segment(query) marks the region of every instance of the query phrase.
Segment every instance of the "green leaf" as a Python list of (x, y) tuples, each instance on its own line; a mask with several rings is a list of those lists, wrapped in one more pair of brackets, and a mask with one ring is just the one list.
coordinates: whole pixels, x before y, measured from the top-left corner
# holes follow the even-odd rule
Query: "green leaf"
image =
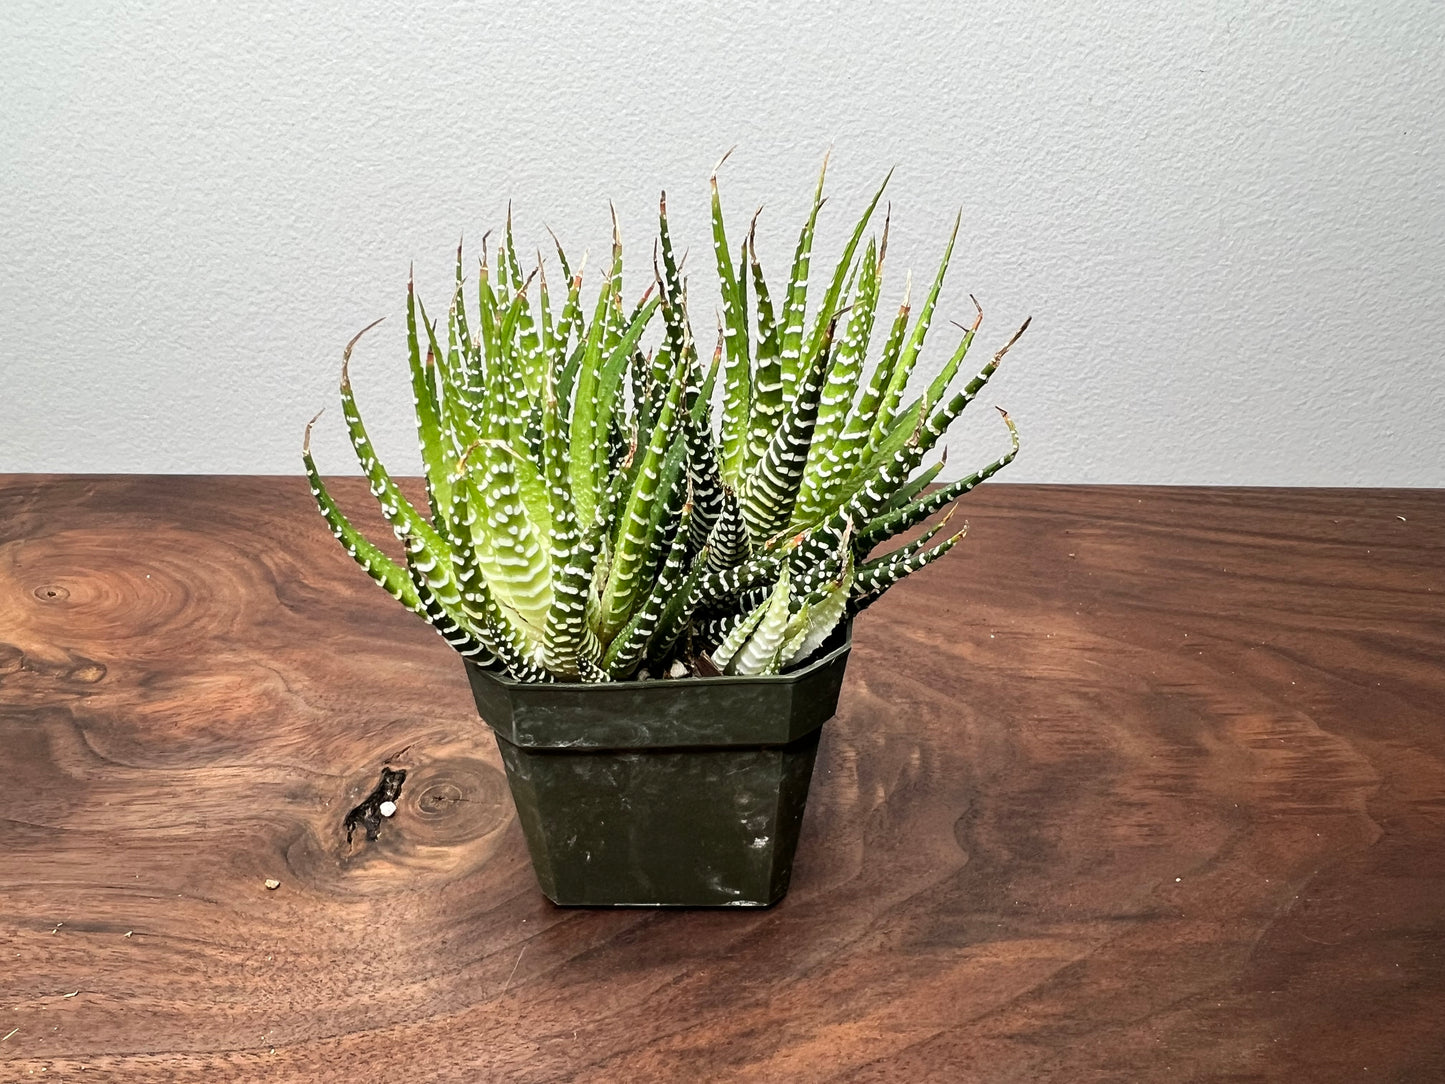
[[(858, 269), (853, 262), (854, 255), (874, 211), (892, 175), (890, 170), (857, 223), (840, 259), (837, 263), (831, 280), (820, 307), (814, 318), (812, 333), (800, 364), (800, 371), (806, 368), (809, 361), (823, 348), (824, 336), (837, 313), (841, 299), (846, 295), (845, 284)], [(862, 263), (865, 268), (875, 263), (871, 251)], [(819, 186), (820, 192), (822, 180), (820, 175)]]
[(496, 324), (497, 300), (491, 281), (486, 249), (487, 239), (484, 235), (482, 243), (483, 247), (483, 256), (479, 266), (477, 283), (478, 303), (478, 329), (481, 339), (477, 353), (481, 359), (489, 359), (496, 355)]
[[(597, 381), (593, 412), (594, 424), (599, 433), (606, 433), (621, 405), (621, 382), (636, 345), (660, 303), (660, 299), (655, 297), (642, 304), (635, 312), (626, 330), (603, 363)], [(590, 450), (595, 460), (594, 474), (600, 478), (606, 471), (605, 446)], [(577, 454), (575, 443), (573, 453)]]
[(875, 562), (869, 562), (859, 567), (855, 581), (849, 596), (849, 608), (855, 613), (869, 605), (900, 580), (944, 555), (964, 537), (965, 531), (960, 531), (929, 550), (915, 544)]
[(892, 369), (886, 394), (874, 422), (872, 439), (876, 443), (892, 421), (929, 329), (937, 301), (952, 254), (961, 220), (961, 211), (956, 219), (940, 265), (913, 331), (896, 364)]
[(303, 449), (303, 461), (313, 497), (319, 509), (342, 547), (371, 578), (389, 594), (415, 613), (426, 617), (407, 572), (356, 529), (335, 503), (317, 469), (310, 448), (310, 434), (316, 418), (307, 424)]
[(686, 573), (692, 504), (683, 502), (680, 511), (676, 509), (676, 531), (654, 585), (622, 630), (609, 647), (602, 665), (614, 680), (632, 675), (639, 665), (669, 601), (678, 589)]
[(739, 277), (733, 262), (727, 239), (715, 169), (710, 179), (713, 245), (722, 298), (724, 333), (729, 369), (747, 373), (750, 363), (750, 348), (747, 319), (746, 280)]
[(802, 355), (806, 297), (810, 271), (811, 249), (816, 227), (817, 216), (824, 201), (822, 194), (827, 165), (827, 155), (820, 171), (810, 214), (799, 235), (782, 316), (781, 351), (781, 377), (783, 394), (788, 397), (800, 379), (805, 368)]
[(433, 518), (438, 524), (444, 520), (444, 511), (450, 504), (450, 473), (456, 461), (444, 444), (438, 398), (438, 382), (434, 356), (429, 350), (424, 361), (421, 355), (416, 322), (416, 303), (413, 278), (409, 276), (407, 294), (407, 337), (413, 401), (417, 422), (418, 437)]
[(357, 334), (344, 349), (341, 383), (342, 408), (350, 440), (360, 465), (369, 482), (372, 495), (377, 499), (382, 512), (398, 538), (414, 537), (423, 555), (421, 565), (436, 577), (433, 588), (444, 586), (449, 578), (450, 554), (448, 545), (431, 525), (402, 494), (375, 453), (355, 401), (349, 376), (349, 361), (352, 350), (360, 339), (377, 321)]
[(761, 606), (762, 616), (746, 641), (731, 658), (725, 668), (726, 674), (757, 675), (778, 673), (780, 666), (779, 655), (787, 629), (790, 615), (790, 593), (788, 572), (784, 568), (765, 605)]
[(615, 283), (620, 280), (622, 269), (621, 242), (614, 240), (612, 265), (602, 285), (577, 372), (569, 428), (570, 457), (569, 462), (569, 479), (579, 521), (585, 528), (596, 520), (600, 481), (596, 452), (606, 439), (607, 427), (597, 425), (599, 380), (602, 359), (603, 336), (609, 316)]
[(700, 602), (700, 585), (706, 562), (706, 550), (690, 564), (683, 580), (667, 599), (647, 649), (647, 657), (650, 664), (658, 665), (664, 662), (672, 655), (680, 637), (690, 621)]
[(854, 569), (850, 552), (845, 552), (845, 563), (840, 576), (809, 596), (788, 624), (784, 642), (779, 652), (780, 667), (785, 668), (804, 662), (823, 644), (845, 615), (854, 576)]
[(910, 500), (870, 521), (859, 535), (860, 552), (867, 552), (877, 545), (922, 522), (935, 512), (959, 498), (1012, 462), (1020, 447), (1017, 429), (1011, 418), (1004, 412), (1004, 419), (1009, 429), (1011, 444), (1009, 451), (977, 471), (967, 476), (946, 484), (934, 491)]
[(740, 501), (750, 537), (758, 543), (765, 544), (786, 527), (790, 520), (812, 440), (824, 377), (828, 367), (832, 330), (831, 324), (819, 354), (804, 377), (788, 410), (772, 436), (762, 458), (745, 485)]
[[(438, 382), (439, 416), (445, 461), (449, 464), (448, 478), (467, 448), (479, 438), (475, 423), (475, 408), (484, 398), (481, 367), (479, 362), (475, 367), (467, 366), (460, 372), (449, 369), (445, 364), (437, 366), (440, 378)], [(416, 302), (427, 334), (429, 357), (436, 359), (444, 356), (437, 339), (434, 323), (428, 319), (422, 301), (417, 297)]]
[(825, 495), (833, 489), (836, 481), (849, 473), (853, 465), (847, 457), (848, 449), (840, 440), (856, 395), (875, 315), (881, 279), (881, 264), (876, 245), (871, 241), (863, 260), (857, 295), (843, 336), (832, 352), (833, 359), (821, 394), (817, 421), (793, 517), (793, 527), (798, 528), (817, 521), (825, 510)]
[(627, 620), (642, 589), (642, 577), (653, 543), (654, 503), (667, 500), (668, 493), (661, 492), (664, 460), (675, 437), (676, 420), (683, 387), (680, 371), (675, 377), (664, 407), (639, 464), (636, 483), (632, 488), (618, 525), (615, 556), (603, 596), (597, 631), (603, 643), (608, 644)]

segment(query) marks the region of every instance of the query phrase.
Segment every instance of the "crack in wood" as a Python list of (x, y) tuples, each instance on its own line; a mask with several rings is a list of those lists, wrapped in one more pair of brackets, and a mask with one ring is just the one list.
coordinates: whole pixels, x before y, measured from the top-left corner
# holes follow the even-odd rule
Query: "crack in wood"
[(407, 774), (406, 770), (383, 767), (378, 784), (368, 797), (347, 814), (344, 820), (348, 846), (352, 843), (355, 829), (358, 825), (363, 826), (367, 841), (378, 841), (380, 828), (384, 818), (380, 808), (384, 802), (396, 802)]

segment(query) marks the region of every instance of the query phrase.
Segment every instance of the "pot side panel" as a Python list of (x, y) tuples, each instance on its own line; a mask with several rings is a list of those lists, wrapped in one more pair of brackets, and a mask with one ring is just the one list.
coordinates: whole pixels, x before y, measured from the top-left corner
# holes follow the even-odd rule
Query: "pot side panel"
[(704, 749), (593, 752), (537, 751), (517, 746), (498, 735), (498, 744), (543, 893), (560, 905), (767, 906), (779, 900), (787, 890), (821, 729), (814, 727), (805, 737), (785, 745)]

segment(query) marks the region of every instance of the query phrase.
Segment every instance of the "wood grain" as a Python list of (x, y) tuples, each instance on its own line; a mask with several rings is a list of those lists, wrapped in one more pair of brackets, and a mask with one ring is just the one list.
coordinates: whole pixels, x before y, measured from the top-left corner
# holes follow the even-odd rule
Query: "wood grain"
[[(970, 540), (860, 617), (840, 715), (826, 728), (792, 891), (776, 909), (754, 913), (559, 910), (537, 892), (493, 742), (476, 717), (460, 663), (437, 637), (364, 580), (327, 535), (299, 479), (9, 477), (0, 488), (0, 1078), (150, 1081), (745, 1081), (1444, 1080), (1445, 1066), (1445, 503), (1440, 492), (987, 487), (965, 501)], [(383, 767), (407, 770), (396, 815), (347, 844), (344, 817), (376, 787)], [(365, 506), (360, 484), (340, 485), (349, 508)]]

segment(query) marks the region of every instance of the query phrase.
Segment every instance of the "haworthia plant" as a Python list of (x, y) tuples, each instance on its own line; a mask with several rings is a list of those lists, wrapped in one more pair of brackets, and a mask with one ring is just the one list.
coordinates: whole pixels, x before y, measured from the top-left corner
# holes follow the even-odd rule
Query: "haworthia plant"
[[(935, 376), (911, 399), (908, 391), (934, 315), (958, 231), (957, 221), (917, 317), (905, 295), (869, 369), (889, 231), (863, 242), (888, 180), (866, 206), (820, 290), (809, 290), (815, 229), (824, 200), (821, 176), (784, 285), (771, 291), (757, 255), (754, 222), (733, 251), (714, 173), (711, 206), (714, 257), (722, 296), (717, 345), (705, 365), (698, 357), (682, 264), (674, 254), (663, 197), (651, 281), (640, 297), (624, 294), (622, 245), (614, 214), (612, 252), (593, 305), (583, 301), (583, 275), (555, 245), (565, 291), (550, 295), (541, 256), (527, 274), (514, 246), (510, 215), (490, 261), (485, 239), (470, 313), (461, 250), (443, 329), (430, 319), (409, 283), (406, 339), (429, 514), (409, 502), (374, 452), (346, 365), (360, 335), (344, 351), (341, 393), (346, 430), (371, 489), (400, 544), (398, 557), (363, 537), (334, 501), (312, 460), (308, 428), (302, 456), (317, 505), (341, 544), (374, 581), (434, 627), (457, 651), (522, 681), (602, 682), (679, 673), (775, 674), (807, 662), (843, 623), (904, 577), (941, 557), (963, 537), (943, 533), (955, 500), (1011, 462), (1018, 450), (1017, 430), (1005, 413), (1011, 444), (1004, 454), (971, 474), (930, 488), (944, 464), (923, 462), (952, 422), (982, 390), (1018, 333), (962, 387), (955, 387), (982, 311)], [(942, 519), (890, 553), (877, 548), (947, 509)]]

